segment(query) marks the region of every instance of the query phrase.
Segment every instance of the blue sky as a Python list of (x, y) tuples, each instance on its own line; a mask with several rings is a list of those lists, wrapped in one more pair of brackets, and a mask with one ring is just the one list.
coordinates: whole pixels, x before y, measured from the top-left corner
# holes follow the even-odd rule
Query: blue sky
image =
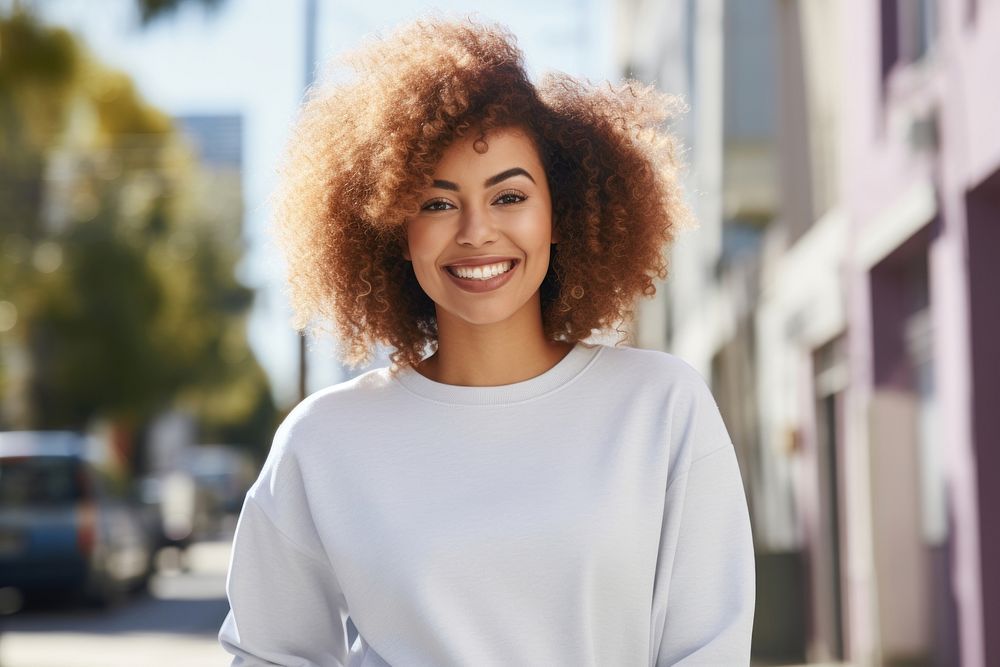
[[(294, 402), (297, 383), (297, 344), (282, 291), (280, 260), (263, 233), (268, 217), (267, 197), (274, 185), (274, 171), (303, 90), (306, 67), (304, 61), (305, 0), (226, 0), (218, 11), (207, 12), (193, 4), (145, 29), (139, 27), (132, 0), (45, 0), (34, 5), (49, 22), (63, 25), (77, 32), (104, 63), (130, 73), (147, 100), (174, 116), (198, 113), (240, 113), (244, 119), (244, 159), (245, 233), (250, 249), (239, 270), (242, 280), (259, 291), (249, 327), (251, 345), (271, 379), (277, 401), (286, 406)], [(319, 0), (319, 61), (356, 46), (364, 37), (430, 11), (473, 15), (507, 24), (517, 36), (533, 77), (554, 69), (593, 79), (616, 79), (613, 54), (614, 10), (611, 0), (517, 0), (505, 3), (478, 1), (442, 1), (431, 3), (373, 0), (360, 3), (337, 0)], [(314, 390), (343, 379), (327, 345), (317, 344), (311, 354), (309, 389)]]

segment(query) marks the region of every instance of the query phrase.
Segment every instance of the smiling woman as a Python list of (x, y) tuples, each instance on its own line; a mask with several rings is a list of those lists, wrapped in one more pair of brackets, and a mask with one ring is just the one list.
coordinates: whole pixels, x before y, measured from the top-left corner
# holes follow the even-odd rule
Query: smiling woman
[(295, 407), (278, 430), (268, 460), (245, 501), (237, 529), (227, 589), (232, 609), (218, 635), (237, 665), (334, 665), (362, 666), (747, 664), (754, 605), (754, 567), (749, 518), (734, 449), (708, 387), (694, 369), (672, 354), (586, 343), (591, 332), (626, 320), (637, 297), (654, 293), (653, 281), (666, 275), (664, 250), (688, 215), (679, 195), (673, 141), (663, 126), (672, 101), (639, 84), (596, 88), (559, 75), (537, 87), (528, 80), (512, 37), (501, 27), (437, 21), (413, 24), (351, 56), (358, 77), (343, 84), (317, 87), (305, 106), (278, 191), (276, 227), (289, 261), (290, 287), (299, 327), (332, 325), (346, 343), (348, 360), (363, 361), (377, 342), (392, 346), (394, 365), (317, 392)]
[[(428, 193), (436, 181), (459, 185), (457, 175), (443, 176), (441, 158), (456, 141), (471, 142), (472, 152), (485, 157), (496, 151), (490, 130), (516, 130), (531, 144), (535, 183), (549, 187), (553, 234), (562, 240), (547, 269), (539, 296), (545, 339), (571, 344), (628, 319), (637, 295), (654, 293), (654, 281), (667, 275), (663, 249), (690, 219), (677, 180), (676, 142), (663, 126), (681, 103), (641, 84), (590, 86), (565, 75), (551, 74), (538, 86), (529, 81), (512, 37), (504, 29), (459, 22), (415, 23), (342, 58), (352, 69), (334, 83), (315, 87), (304, 107), (284, 162), (280, 187), (275, 196), (275, 233), (288, 259), (290, 293), (298, 327), (319, 333), (332, 328), (342, 342), (347, 362), (364, 363), (380, 342), (393, 350), (392, 360), (400, 366), (415, 366), (438, 345), (439, 310), (408, 262), (400, 262), (408, 221), (427, 213)], [(518, 159), (485, 176), (516, 167), (531, 171)], [(445, 199), (457, 192), (446, 187), (434, 192)]]
[[(444, 152), (434, 172), (432, 186), (422, 193), (420, 211), (406, 219), (404, 257), (411, 261), (418, 284), (435, 304), (439, 343), (437, 352), (418, 366), (425, 374), (445, 382), (438, 361), (455, 347), (448, 343), (477, 336), (481, 340), (492, 330), (504, 338), (505, 347), (520, 350), (523, 357), (544, 340), (539, 289), (549, 269), (552, 237), (552, 204), (545, 172), (533, 140), (522, 130), (500, 127), (486, 136), (471, 135), (455, 141)], [(504, 384), (526, 378), (509, 375), (518, 365), (497, 357), (506, 374), (493, 375), (491, 382)], [(495, 345), (478, 351), (477, 376), (485, 376), (482, 360)], [(451, 378), (453, 384), (476, 383), (468, 376)], [(543, 354), (542, 363), (552, 366)], [(555, 354), (561, 347), (550, 346)]]

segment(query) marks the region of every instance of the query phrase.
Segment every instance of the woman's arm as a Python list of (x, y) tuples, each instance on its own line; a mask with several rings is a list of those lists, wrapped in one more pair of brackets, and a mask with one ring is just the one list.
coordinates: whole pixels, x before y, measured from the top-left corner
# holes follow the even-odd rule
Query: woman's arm
[(312, 552), (287, 536), (252, 498), (248, 495), (238, 522), (226, 588), (231, 608), (220, 630), (219, 640), (225, 650), (234, 656), (231, 666), (280, 665), (290, 667), (345, 666), (349, 650), (346, 626), (348, 611), (346, 602), (329, 561), (324, 555)]
[(218, 636), (223, 648), (234, 656), (232, 666), (278, 665), (289, 667), (343, 667), (348, 664), (349, 647), (347, 627), (348, 607), (334, 568), (319, 537), (309, 503), (300, 456), (323, 431), (310, 417), (313, 402), (305, 401), (292, 411), (278, 429), (260, 474), (246, 496), (236, 529), (226, 587), (231, 609), (223, 623)]
[(661, 636), (655, 662), (656, 667), (679, 665), (737, 666), (749, 664), (755, 597), (754, 553), (748, 510), (734, 448), (730, 442), (695, 459), (686, 473), (671, 481), (667, 489), (657, 575), (658, 589), (654, 594), (654, 628)]

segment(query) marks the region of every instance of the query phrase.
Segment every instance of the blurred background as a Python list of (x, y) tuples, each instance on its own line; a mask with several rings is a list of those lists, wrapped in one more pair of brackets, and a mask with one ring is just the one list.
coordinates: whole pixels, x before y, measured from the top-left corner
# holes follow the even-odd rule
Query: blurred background
[[(552, 68), (595, 80), (631, 77), (683, 96), (691, 110), (673, 125), (686, 146), (686, 190), (701, 227), (680, 237), (671, 253), (671, 276), (629, 325), (632, 344), (676, 353), (698, 367), (711, 385), (740, 457), (755, 536), (758, 574), (753, 656), (759, 665), (1000, 666), (1000, 522), (988, 518), (1000, 495), (990, 482), (1000, 471), (1000, 357), (988, 347), (1000, 338), (1000, 2), (985, 0), (514, 0), (504, 3), (441, 1), (432, 7), (504, 22), (514, 31), (536, 77)], [(336, 363), (330, 342), (303, 340), (290, 328), (280, 263), (265, 233), (276, 165), (298, 105), (320, 62), (431, 7), (395, 0), (371, 0), (358, 6), (339, 0), (0, 0), (0, 667), (229, 664), (215, 637), (228, 608), (223, 589), (235, 519), (282, 417), (303, 395), (358, 373)]]

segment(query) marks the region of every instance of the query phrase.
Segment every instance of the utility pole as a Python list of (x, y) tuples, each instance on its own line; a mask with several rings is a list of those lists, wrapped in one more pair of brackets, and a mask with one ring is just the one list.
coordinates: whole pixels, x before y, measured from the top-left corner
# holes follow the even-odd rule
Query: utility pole
[[(304, 62), (304, 90), (307, 91), (314, 82), (316, 70), (318, 0), (305, 0), (304, 25), (305, 38), (304, 43), (305, 47)], [(307, 395), (308, 364), (307, 353), (307, 333), (302, 331), (299, 335), (299, 380), (298, 385), (299, 401), (303, 400)]]

